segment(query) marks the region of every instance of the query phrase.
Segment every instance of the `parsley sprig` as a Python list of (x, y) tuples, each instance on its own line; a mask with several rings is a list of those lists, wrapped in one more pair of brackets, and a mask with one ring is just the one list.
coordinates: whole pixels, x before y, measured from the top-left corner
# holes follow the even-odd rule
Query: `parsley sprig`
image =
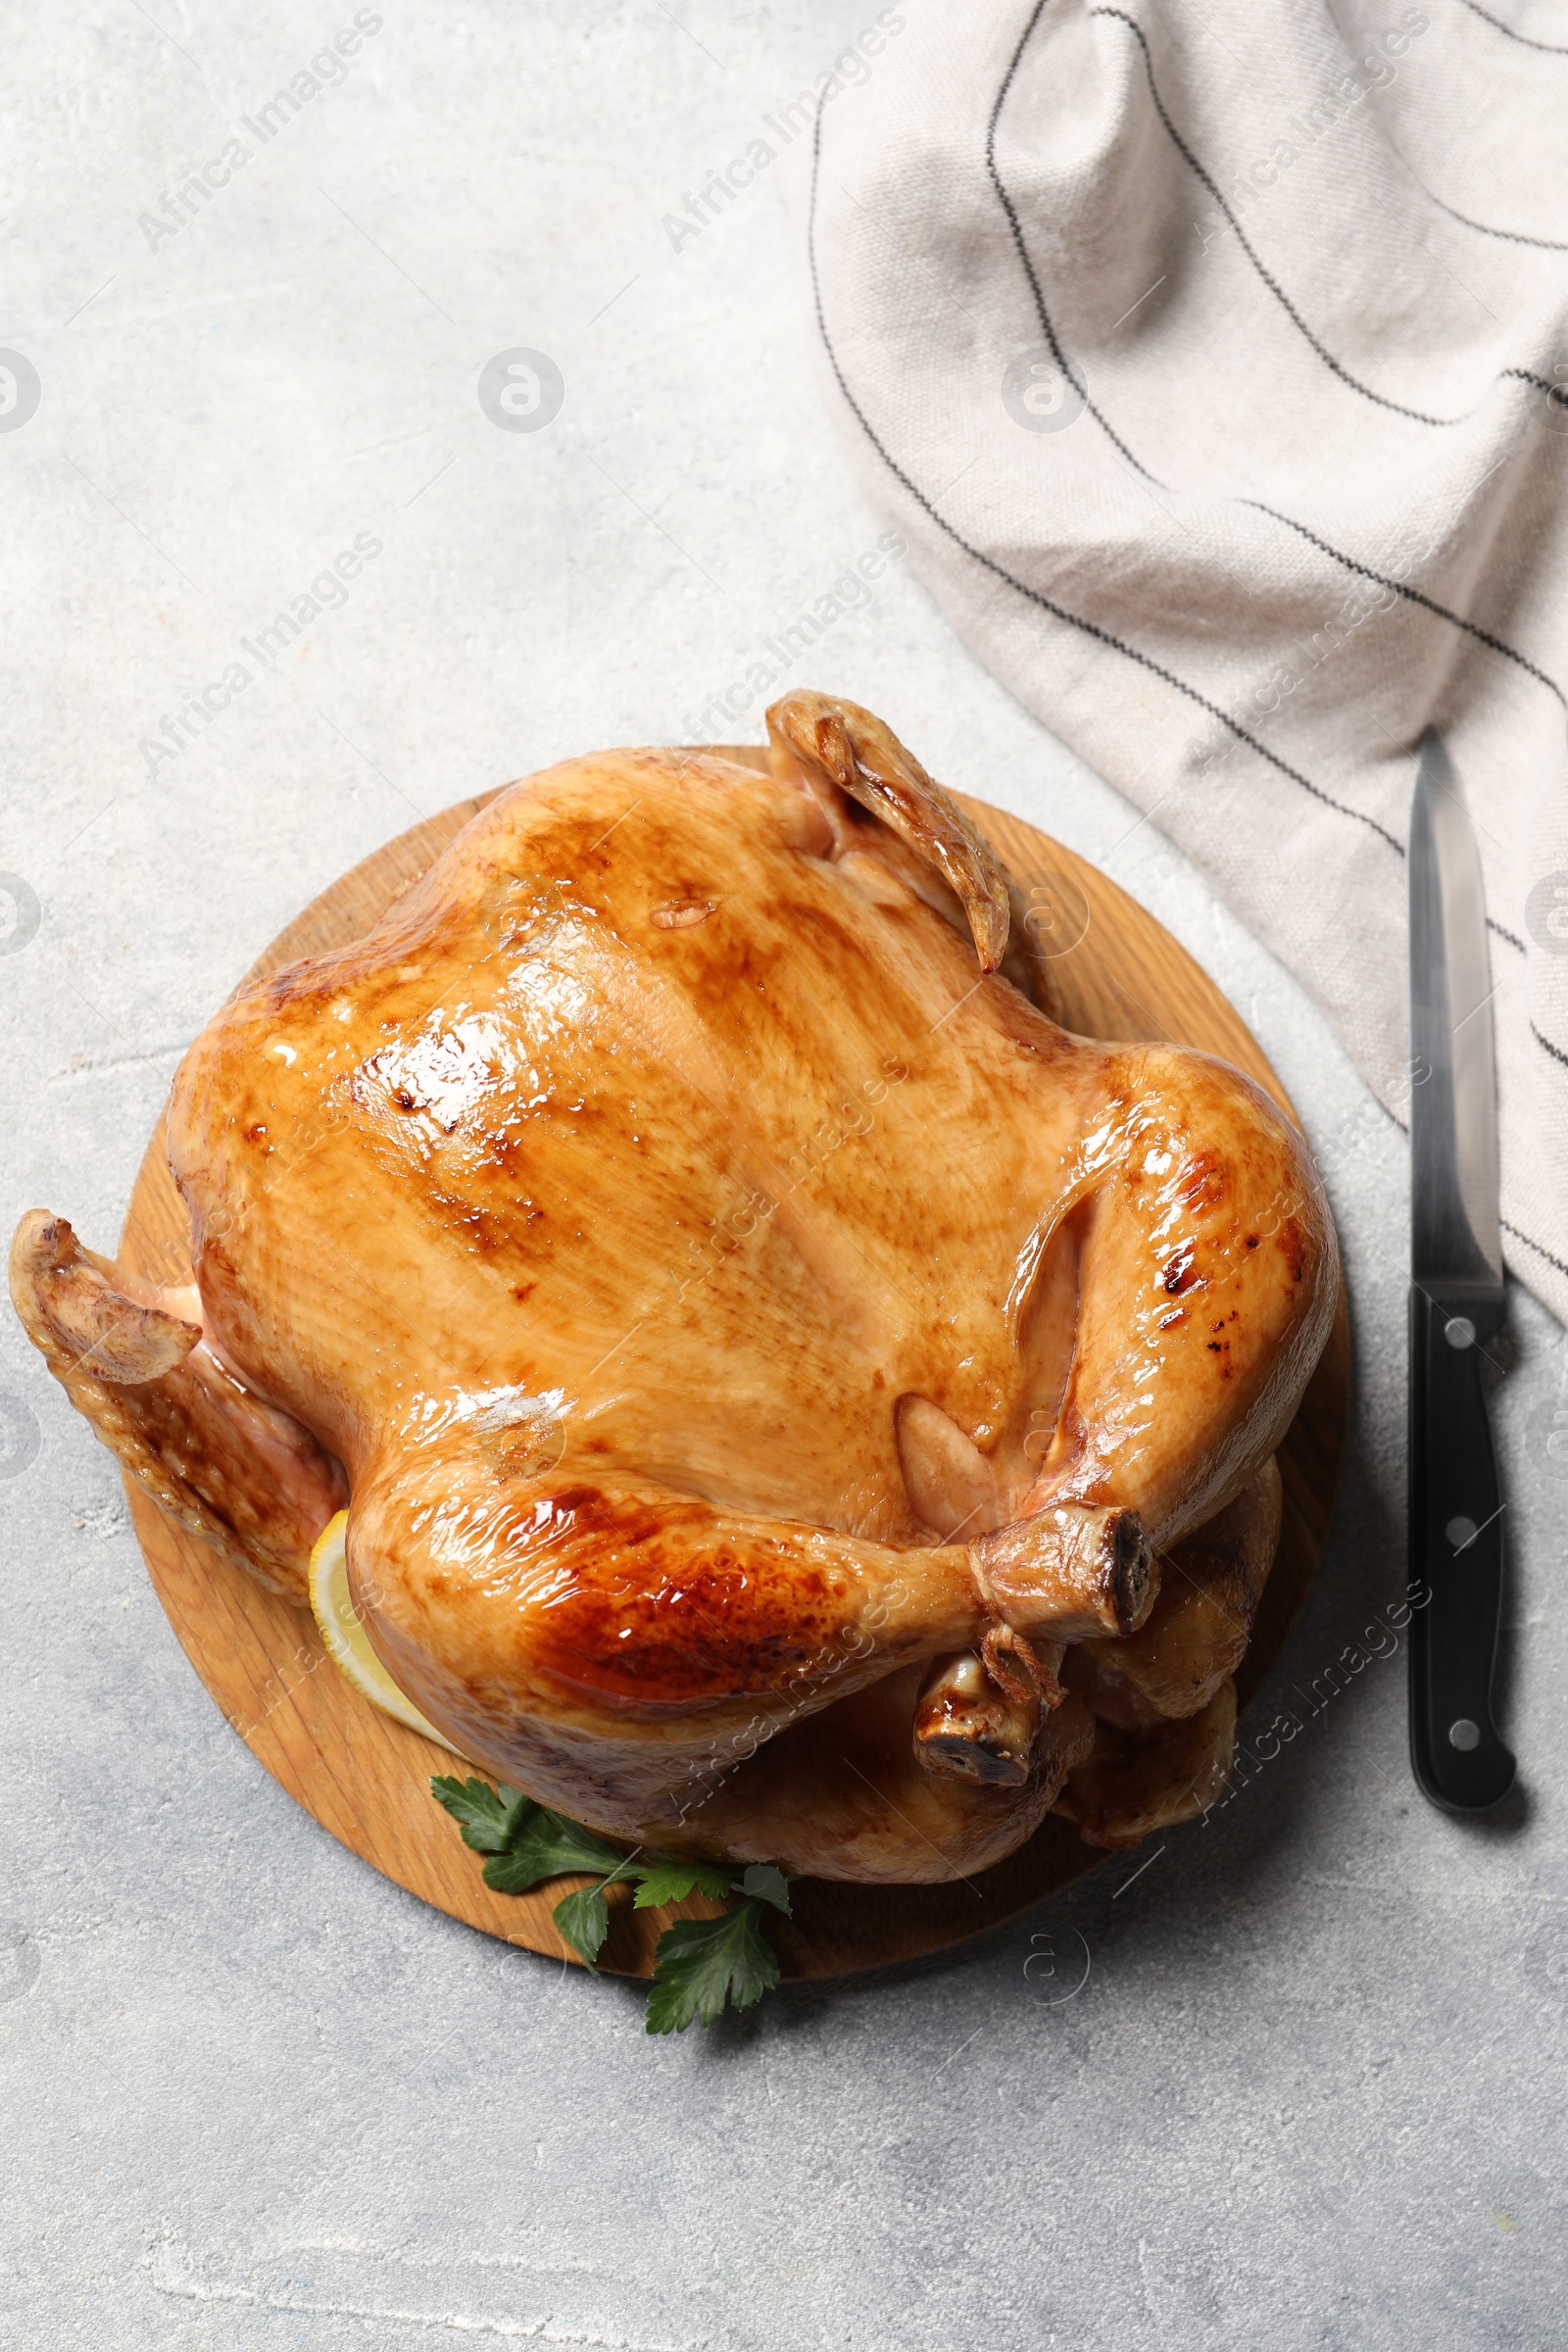
[(521, 1895), (547, 1879), (591, 1872), (599, 1883), (566, 1895), (553, 1908), (556, 1927), (592, 1972), (609, 1931), (608, 1887), (620, 1881), (636, 1882), (634, 1908), (647, 1909), (677, 1901), (697, 1891), (714, 1900), (739, 1895), (739, 1903), (714, 1919), (677, 1921), (660, 1936), (647, 2008), (648, 2033), (681, 2032), (696, 2019), (710, 2025), (731, 2001), (738, 2010), (753, 2005), (779, 1981), (779, 1963), (761, 1924), (768, 1905), (791, 1917), (788, 1877), (774, 1865), (755, 1864), (740, 1872), (725, 1865), (624, 1852), (582, 1826), (503, 1784), (442, 1776), (431, 1779), (431, 1794), (459, 1822), (466, 1844), (487, 1857), (482, 1876), (498, 1891)]

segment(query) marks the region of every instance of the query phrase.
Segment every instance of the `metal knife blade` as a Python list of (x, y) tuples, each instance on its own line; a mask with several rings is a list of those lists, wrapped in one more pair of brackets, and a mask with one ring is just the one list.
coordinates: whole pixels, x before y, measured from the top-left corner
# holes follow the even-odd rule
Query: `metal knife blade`
[(1468, 1814), (1498, 1802), (1514, 1782), (1515, 1763), (1492, 1720), (1492, 1688), (1503, 1589), (1503, 1512), (1480, 1360), (1504, 1317), (1491, 978), (1479, 850), (1457, 774), (1435, 728), (1421, 743), (1408, 841), (1411, 1013), (1412, 1278), (1410, 1292), (1409, 1601), (1410, 1737), (1413, 1772), (1427, 1796), (1449, 1810)]
[(1501, 1294), (1503, 1284), (1491, 976), (1480, 856), (1460, 781), (1438, 730), (1428, 727), (1421, 744), (1409, 832), (1408, 856), (1411, 1043), (1412, 1274), (1420, 1282), (1473, 1282)]

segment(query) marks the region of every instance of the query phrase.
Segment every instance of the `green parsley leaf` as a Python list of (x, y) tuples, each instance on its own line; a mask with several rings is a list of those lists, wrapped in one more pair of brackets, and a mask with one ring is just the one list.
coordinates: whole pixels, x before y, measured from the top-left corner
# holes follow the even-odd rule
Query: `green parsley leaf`
[(600, 1879), (634, 1876), (623, 1852), (579, 1824), (550, 1810), (503, 1784), (496, 1788), (476, 1778), (461, 1781), (443, 1776), (431, 1780), (431, 1793), (460, 1824), (466, 1843), (492, 1857), (483, 1870), (486, 1883), (500, 1891), (522, 1894), (544, 1879), (585, 1871)]
[(603, 1886), (580, 1889), (564, 1897), (555, 1906), (553, 1917), (560, 1934), (576, 1950), (591, 1972), (595, 1971), (597, 1958), (608, 1934), (609, 1910)]
[(787, 1917), (792, 1916), (788, 1890), (791, 1882), (776, 1865), (755, 1864), (748, 1867), (740, 1881), (740, 1891), (744, 1896), (759, 1898), (777, 1908)]
[(679, 1920), (663, 1933), (657, 1947), (654, 1979), (647, 2004), (647, 2033), (660, 2034), (682, 2031), (697, 2017), (706, 2025), (716, 2020), (730, 1997), (737, 2009), (752, 2005), (779, 1981), (779, 1962), (760, 1926), (761, 1898), (754, 1896), (715, 1920)]
[(497, 1788), (473, 1777), (465, 1781), (440, 1775), (429, 1782), (432, 1795), (460, 1823), (465, 1842), (477, 1851), (493, 1854), (505, 1851), (510, 1839), (536, 1809), (534, 1803), (504, 1784)]
[(632, 1875), (635, 1865), (627, 1866), (625, 1854), (580, 1825), (539, 1805), (507, 1843), (506, 1849), (484, 1865), (485, 1884), (502, 1892), (523, 1893), (543, 1880), (578, 1872), (590, 1872), (598, 1878), (612, 1880)]
[(636, 1865), (642, 1880), (634, 1899), (634, 1908), (651, 1908), (682, 1900), (696, 1890), (716, 1900), (733, 1892), (737, 1875), (725, 1866), (709, 1863), (686, 1863), (656, 1856), (650, 1863)]

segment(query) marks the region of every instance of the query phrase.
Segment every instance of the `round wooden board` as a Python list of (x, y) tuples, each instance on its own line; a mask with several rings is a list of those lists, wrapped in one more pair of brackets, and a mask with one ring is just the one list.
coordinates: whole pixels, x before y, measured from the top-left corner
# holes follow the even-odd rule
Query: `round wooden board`
[[(427, 1792), (430, 1775), (460, 1768), (449, 1753), (385, 1717), (353, 1690), (327, 1660), (311, 1617), (274, 1597), (172, 1524), (127, 1477), (128, 1506), (153, 1582), (183, 1647), (227, 1720), (288, 1792), (344, 1844), (412, 1892), (489, 1935), (573, 1962), (550, 1916), (569, 1881), (516, 1898), (486, 1888), (479, 1861)], [(1243, 1068), (1296, 1115), (1253, 1038), (1212, 982), (1152, 916), (1094, 867), (1021, 820), (973, 800), (969, 806), (1037, 911), (1036, 930), (1052, 955), (1054, 1015), (1073, 1032), (1111, 1040), (1157, 1039), (1200, 1047)], [(1056, 1891), (1102, 1859), (1066, 1822), (1051, 1816), (1026, 1846), (977, 1879), (941, 1886), (870, 1887), (799, 1881), (793, 1921), (769, 1922), (786, 1980), (820, 1978), (908, 1960), (988, 1930)], [(1285, 1511), (1280, 1547), (1237, 1687), (1244, 1707), (1278, 1656), (1316, 1568), (1333, 1507), (1349, 1406), (1349, 1330), (1344, 1292), (1330, 1342), (1280, 1453)], [(461, 803), (401, 835), (326, 889), (268, 949), (255, 974), (359, 938), (494, 794)], [(168, 1168), (160, 1119), (131, 1196), (120, 1251), (127, 1267), (161, 1282), (189, 1280), (187, 1222)], [(673, 1917), (710, 1915), (715, 1906), (700, 1898), (663, 1910), (633, 1912), (626, 1886), (611, 1889), (612, 1929), (600, 1965), (621, 1974), (649, 1977), (658, 1936)], [(765, 768), (756, 747), (717, 747), (730, 757)]]

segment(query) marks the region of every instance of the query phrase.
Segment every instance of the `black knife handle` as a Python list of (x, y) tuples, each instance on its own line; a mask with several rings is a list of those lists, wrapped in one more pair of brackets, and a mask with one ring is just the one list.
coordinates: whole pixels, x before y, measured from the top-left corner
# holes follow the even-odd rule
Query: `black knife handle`
[(1410, 1737), (1413, 1773), (1428, 1797), (1446, 1809), (1469, 1812), (1496, 1804), (1513, 1785), (1516, 1760), (1499, 1739), (1492, 1718), (1491, 1696), (1500, 1614), (1503, 1567), (1502, 1505), (1481, 1375), (1481, 1344), (1500, 1326), (1503, 1311), (1494, 1294), (1478, 1297), (1461, 1286), (1413, 1286), (1410, 1293), (1409, 1570), (1410, 1584)]

